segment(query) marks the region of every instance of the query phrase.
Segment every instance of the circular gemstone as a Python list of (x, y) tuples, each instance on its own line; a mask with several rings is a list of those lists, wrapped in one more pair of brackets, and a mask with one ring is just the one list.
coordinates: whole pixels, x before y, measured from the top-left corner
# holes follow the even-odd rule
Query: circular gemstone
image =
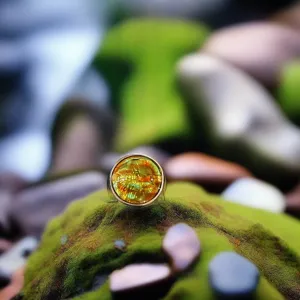
[(162, 169), (153, 159), (143, 155), (134, 155), (123, 158), (116, 164), (111, 173), (111, 187), (115, 195), (122, 201), (128, 204), (139, 205), (145, 205), (155, 200), (159, 196), (163, 189), (164, 177)]

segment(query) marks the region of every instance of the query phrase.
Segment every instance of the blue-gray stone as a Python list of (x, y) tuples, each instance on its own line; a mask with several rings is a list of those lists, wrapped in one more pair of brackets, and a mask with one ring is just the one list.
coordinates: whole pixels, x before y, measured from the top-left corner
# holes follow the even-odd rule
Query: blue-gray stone
[(121, 251), (125, 251), (127, 246), (126, 245), (125, 241), (123, 240), (116, 240), (114, 243), (114, 247), (119, 250)]
[(258, 268), (251, 262), (247, 259), (234, 252), (224, 252), (219, 254), (210, 262), (209, 269), (209, 278), (211, 286), (214, 291), (216, 295), (220, 299), (252, 299), (256, 290), (259, 280), (260, 276)]

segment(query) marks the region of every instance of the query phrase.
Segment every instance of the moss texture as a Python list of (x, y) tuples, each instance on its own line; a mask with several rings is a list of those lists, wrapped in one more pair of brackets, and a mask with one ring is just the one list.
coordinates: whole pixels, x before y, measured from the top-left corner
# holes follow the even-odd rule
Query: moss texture
[[(179, 222), (184, 222), (195, 228), (202, 244), (202, 255), (190, 273), (182, 276), (175, 282), (165, 299), (187, 300), (198, 299), (212, 299), (213, 295), (208, 283), (208, 263), (220, 251), (234, 250), (254, 262), (261, 269), (262, 277), (257, 293), (257, 298), (262, 300), (299, 299), (300, 291), (300, 241), (299, 236), (300, 222), (285, 215), (278, 215), (226, 202), (216, 196), (208, 194), (197, 186), (186, 183), (169, 184), (166, 199), (143, 209), (133, 209), (121, 204), (110, 201), (105, 190), (93, 194), (69, 206), (66, 212), (52, 221), (45, 232), (40, 246), (36, 253), (30, 258), (25, 275), (24, 299), (35, 300), (59, 299), (108, 300), (112, 299), (107, 282), (96, 290), (89, 292), (96, 277), (110, 274), (114, 270), (131, 263), (144, 262), (168, 262), (161, 248), (163, 236), (170, 226)], [(127, 244), (127, 249), (124, 253), (114, 247), (114, 240), (123, 239)]]
[(141, 144), (146, 144), (160, 141), (166, 138), (177, 138), (183, 137), (190, 133), (190, 126), (184, 102), (177, 90), (175, 79), (175, 67), (178, 60), (183, 56), (198, 49), (204, 42), (208, 36), (209, 30), (204, 26), (190, 22), (168, 19), (150, 19), (138, 18), (118, 24), (109, 31), (95, 60), (96, 67), (103, 75), (110, 87), (113, 105), (121, 117), (121, 121), (115, 143), (116, 150), (123, 152)]
[(300, 78), (300, 60), (289, 63), (283, 69), (281, 75), (280, 85), (278, 89), (277, 94), (278, 100), (283, 110), (290, 119), (295, 123), (299, 125), (300, 123), (300, 90), (299, 86)]

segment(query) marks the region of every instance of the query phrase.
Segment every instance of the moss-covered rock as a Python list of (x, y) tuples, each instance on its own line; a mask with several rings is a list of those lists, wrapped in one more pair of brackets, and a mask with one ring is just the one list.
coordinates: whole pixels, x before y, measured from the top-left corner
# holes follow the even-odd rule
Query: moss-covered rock
[(146, 144), (159, 141), (168, 138), (178, 138), (189, 133), (190, 126), (184, 102), (177, 90), (175, 79), (175, 66), (180, 57), (197, 49), (201, 46), (208, 35), (208, 29), (196, 23), (169, 19), (157, 19), (137, 18), (117, 25), (110, 30), (104, 40), (100, 51), (95, 60), (95, 65), (103, 75), (110, 87), (113, 104), (121, 116), (121, 122), (116, 139), (115, 148), (121, 153), (141, 144)]
[[(198, 262), (188, 275), (182, 275), (174, 284), (164, 300), (197, 299), (212, 299), (212, 293), (208, 281), (208, 263), (218, 252), (233, 250), (248, 258), (257, 265), (263, 276), (257, 291), (257, 298), (262, 300), (299, 299), (300, 291), (300, 241), (299, 237), (300, 225), (298, 221), (287, 216), (244, 207), (224, 201), (216, 196), (208, 194), (195, 185), (185, 183), (169, 184), (165, 200), (143, 209), (133, 209), (124, 205), (110, 201), (105, 190), (96, 193), (71, 205), (65, 213), (52, 221), (45, 232), (39, 250), (30, 258), (26, 272), (23, 299), (30, 300), (79, 299), (88, 300), (95, 299), (108, 300), (112, 298), (107, 282), (96, 290), (90, 291), (95, 279), (109, 274), (114, 270), (131, 263), (146, 262), (160, 263), (169, 261), (162, 250), (162, 239), (167, 229), (173, 224), (184, 222), (195, 228), (202, 245), (202, 253)], [(123, 239), (127, 245), (126, 251), (121, 251), (114, 246), (114, 240)]]
[(284, 67), (281, 74), (280, 86), (279, 87), (277, 93), (278, 100), (282, 108), (289, 118), (295, 123), (299, 125), (300, 123), (300, 89), (299, 85), (300, 79), (300, 60), (292, 62)]

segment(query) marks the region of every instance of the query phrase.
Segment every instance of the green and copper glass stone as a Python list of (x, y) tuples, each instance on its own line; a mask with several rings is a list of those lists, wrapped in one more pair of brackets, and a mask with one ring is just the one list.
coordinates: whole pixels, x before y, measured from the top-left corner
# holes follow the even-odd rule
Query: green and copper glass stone
[(163, 170), (159, 164), (153, 159), (147, 156), (138, 154), (133, 155), (129, 155), (122, 158), (115, 164), (111, 171), (109, 179), (109, 188), (115, 198), (125, 204), (135, 206), (144, 206), (150, 204), (163, 194), (165, 183), (165, 179)]

